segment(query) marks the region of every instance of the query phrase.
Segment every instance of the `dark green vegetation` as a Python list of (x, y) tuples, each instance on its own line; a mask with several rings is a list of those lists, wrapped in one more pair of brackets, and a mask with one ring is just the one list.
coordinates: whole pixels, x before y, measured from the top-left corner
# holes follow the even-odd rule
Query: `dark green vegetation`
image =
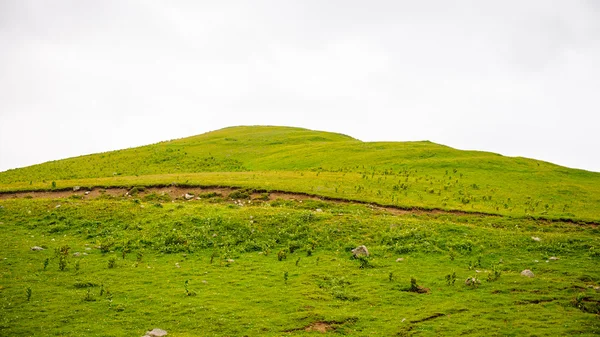
[[(427, 142), (401, 143), (364, 143), (343, 135), (280, 127), (240, 127), (138, 148), (73, 158), (0, 173), (0, 191), (46, 191), (42, 193), (0, 194), (0, 336), (139, 336), (155, 327), (169, 331), (169, 336), (294, 336), (326, 334), (356, 336), (419, 336), (462, 335), (555, 336), (600, 334), (600, 228), (600, 174), (570, 169), (525, 158), (508, 158), (488, 153), (457, 150)], [(277, 190), (335, 198), (339, 202), (318, 200), (301, 195), (279, 194)], [(366, 244), (371, 256), (354, 258), (351, 249)], [(338, 200), (349, 200), (391, 206), (384, 208)], [(196, 186), (229, 186), (241, 189), (201, 188)], [(536, 274), (533, 278), (520, 275), (527, 268)], [(399, 212), (398, 208), (418, 208), (419, 212)], [(66, 192), (76, 186), (83, 186), (78, 192)], [(111, 186), (128, 188), (103, 190)], [(96, 186), (88, 195), (83, 191)], [(30, 250), (37, 245), (45, 250)]]
[(267, 190), (282, 190), (403, 207), (435, 208), (507, 215), (518, 217), (534, 217), (594, 221), (600, 221), (600, 173), (571, 169), (531, 159), (503, 157), (497, 154), (473, 151), (462, 151), (429, 142), (378, 142), (366, 143), (344, 135), (282, 127), (233, 127), (197, 136), (130, 149), (66, 159), (0, 173), (0, 190), (7, 191), (69, 188), (75, 186), (145, 186), (175, 184), (191, 186), (233, 186)]

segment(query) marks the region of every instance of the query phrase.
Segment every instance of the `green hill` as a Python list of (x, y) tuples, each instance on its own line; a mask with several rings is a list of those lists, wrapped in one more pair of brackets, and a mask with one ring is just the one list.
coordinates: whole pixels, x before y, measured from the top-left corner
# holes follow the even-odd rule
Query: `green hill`
[(287, 127), (259, 126), (243, 126), (227, 128), (195, 136), (134, 148), (59, 160), (0, 173), (0, 190), (5, 191), (51, 189), (53, 181), (58, 189), (76, 186), (103, 186), (164, 185), (173, 183), (192, 186), (230, 186), (264, 190), (277, 190), (306, 193), (327, 197), (362, 201), (406, 208), (415, 207), (430, 209), (434, 208), (508, 215), (595, 221), (600, 220), (600, 173), (571, 169), (532, 159), (507, 157), (487, 152), (459, 150), (429, 142), (363, 142), (345, 135)]
[(318, 333), (349, 336), (463, 336), (467, 335), (538, 336), (600, 336), (600, 270), (597, 266), (600, 259), (600, 174), (571, 169), (531, 159), (506, 157), (492, 153), (458, 150), (429, 142), (363, 142), (344, 135), (285, 127), (234, 127), (186, 138), (135, 148), (65, 159), (0, 173), (0, 275), (0, 336), (140, 336), (156, 327), (168, 331), (168, 336), (314, 336)]

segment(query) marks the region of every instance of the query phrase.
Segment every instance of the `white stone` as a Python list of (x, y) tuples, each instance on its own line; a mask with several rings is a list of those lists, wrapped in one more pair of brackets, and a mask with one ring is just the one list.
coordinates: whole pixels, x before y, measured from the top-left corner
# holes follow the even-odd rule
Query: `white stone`
[(535, 276), (533, 272), (531, 270), (527, 269), (525, 271), (524, 269), (521, 273), (522, 276), (527, 276), (525, 277), (533, 278)]
[(352, 249), (352, 252), (355, 257), (362, 256), (369, 256), (369, 252), (366, 246), (362, 245), (354, 249)]
[(162, 337), (167, 335), (167, 331), (157, 328), (153, 329), (153, 330), (146, 332), (146, 336), (153, 337)]

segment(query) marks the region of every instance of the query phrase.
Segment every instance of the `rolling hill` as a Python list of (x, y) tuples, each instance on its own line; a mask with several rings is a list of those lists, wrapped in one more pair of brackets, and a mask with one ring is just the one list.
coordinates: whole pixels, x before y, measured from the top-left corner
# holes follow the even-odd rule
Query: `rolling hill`
[(488, 152), (458, 150), (426, 141), (418, 142), (363, 142), (345, 135), (288, 127), (260, 126), (241, 126), (227, 128), (199, 135), (135, 148), (64, 159), (0, 173), (0, 190), (5, 192), (50, 189), (54, 188), (63, 189), (78, 186), (159, 186), (176, 183), (185, 186), (226, 186), (264, 190), (275, 190), (304, 193), (326, 197), (369, 202), (402, 208), (414, 208), (456, 210), (523, 217), (528, 216), (552, 219), (569, 219), (577, 221), (600, 221), (600, 173), (572, 169), (533, 159), (508, 157)]
[(0, 336), (140, 336), (156, 327), (168, 331), (168, 336), (313, 336), (317, 333), (350, 336), (453, 336), (476, 335), (596, 336), (600, 334), (600, 235), (600, 173), (571, 169), (532, 159), (506, 157), (493, 153), (459, 150), (429, 142), (363, 142), (345, 135), (285, 127), (244, 126), (228, 128), (196, 136), (139, 147), (54, 161), (0, 173), (0, 304)]

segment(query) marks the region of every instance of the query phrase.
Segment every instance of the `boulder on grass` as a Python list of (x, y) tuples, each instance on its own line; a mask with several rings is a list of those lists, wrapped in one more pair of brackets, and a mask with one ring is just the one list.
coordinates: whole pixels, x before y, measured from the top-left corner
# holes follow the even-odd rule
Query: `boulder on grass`
[(369, 256), (369, 252), (366, 246), (362, 245), (352, 249), (353, 256), (357, 258), (361, 256)]
[(162, 337), (167, 335), (167, 331), (160, 329), (156, 328), (154, 329), (145, 333), (147, 334), (142, 337)]
[(533, 278), (535, 276), (533, 272), (531, 270), (527, 269), (525, 271), (524, 269), (521, 273), (522, 276), (527, 276), (525, 277)]

